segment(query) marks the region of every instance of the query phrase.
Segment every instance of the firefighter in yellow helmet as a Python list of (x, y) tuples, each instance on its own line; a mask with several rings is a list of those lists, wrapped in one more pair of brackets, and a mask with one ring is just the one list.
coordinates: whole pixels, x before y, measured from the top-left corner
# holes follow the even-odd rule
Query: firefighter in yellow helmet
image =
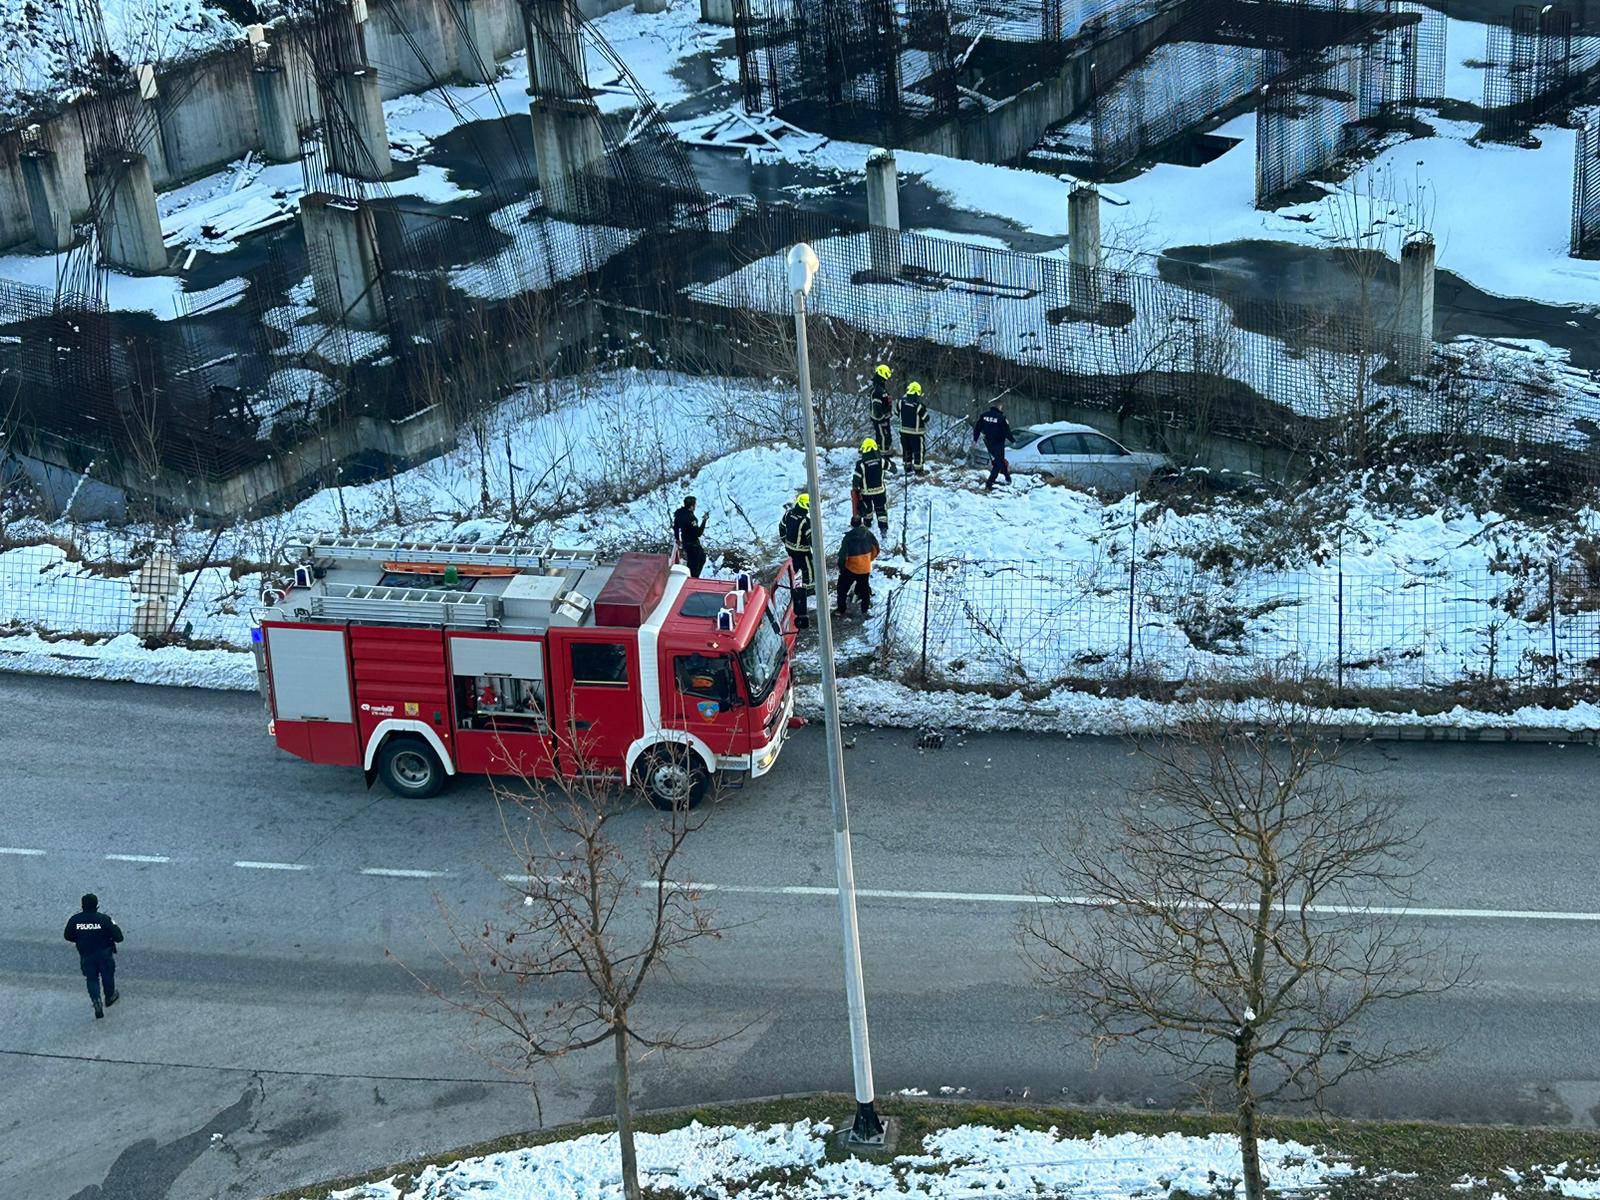
[(852, 480), (852, 511), (865, 525), (875, 517), (880, 532), (886, 536), (888, 531), (885, 472), (888, 463), (874, 438), (868, 437), (862, 441)]
[(875, 368), (870, 405), (870, 414), (873, 436), (884, 455), (892, 454), (891, 432), (895, 403), (890, 390), (891, 368), (885, 364), (880, 364)]
[(900, 405), (900, 429), (904, 464), (907, 472), (924, 473), (924, 448), (928, 411), (922, 399), (923, 389), (919, 382), (913, 381), (908, 384)]
[(809, 493), (802, 491), (783, 515), (779, 528), (780, 539), (789, 556), (792, 568), (795, 622), (798, 629), (805, 629), (809, 626), (808, 601), (814, 587), (812, 524)]

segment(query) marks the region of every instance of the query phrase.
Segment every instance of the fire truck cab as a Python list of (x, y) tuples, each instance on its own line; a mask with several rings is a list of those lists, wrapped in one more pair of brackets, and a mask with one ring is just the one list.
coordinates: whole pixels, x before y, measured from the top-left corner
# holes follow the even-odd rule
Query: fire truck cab
[(455, 775), (617, 775), (642, 787), (657, 807), (698, 803), (718, 776), (737, 781), (767, 774), (782, 749), (794, 708), (789, 662), (794, 630), (785, 575), (770, 588), (694, 578), (664, 555), (628, 554), (607, 565), (588, 552), (501, 545), (423, 543), (327, 536), (300, 545), (293, 587), (265, 594), (255, 639), (260, 687), (270, 712), (269, 730), (281, 748), (308, 761), (361, 768), (402, 797), (431, 797)]

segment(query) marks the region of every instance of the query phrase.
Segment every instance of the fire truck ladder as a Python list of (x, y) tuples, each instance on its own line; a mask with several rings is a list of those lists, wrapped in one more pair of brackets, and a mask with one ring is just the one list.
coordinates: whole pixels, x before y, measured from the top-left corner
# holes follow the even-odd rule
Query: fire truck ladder
[(537, 570), (577, 568), (581, 569), (598, 565), (598, 552), (591, 549), (560, 548), (552, 545), (541, 549), (530, 545), (481, 543), (420, 542), (357, 536), (333, 536), (319, 535), (306, 541), (292, 544), (287, 549), (299, 552), (304, 559), (333, 559), (349, 561), (399, 561), (461, 567), (481, 565)]
[(326, 584), (323, 592), (310, 597), (310, 614), (327, 619), (366, 622), (370, 621), (417, 625), (482, 628), (494, 628), (500, 620), (500, 604), (496, 597), (466, 592), (441, 592), (432, 590), (375, 585)]

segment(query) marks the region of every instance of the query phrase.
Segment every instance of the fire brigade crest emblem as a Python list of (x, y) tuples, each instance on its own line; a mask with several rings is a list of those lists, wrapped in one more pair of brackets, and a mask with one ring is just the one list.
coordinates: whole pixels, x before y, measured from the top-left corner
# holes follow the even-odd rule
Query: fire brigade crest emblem
[(404, 706), (405, 712), (407, 716), (417, 716), (419, 712), (419, 702), (406, 702)]
[(714, 721), (719, 713), (721, 706), (719, 702), (710, 700), (702, 700), (697, 705), (698, 711), (705, 720)]

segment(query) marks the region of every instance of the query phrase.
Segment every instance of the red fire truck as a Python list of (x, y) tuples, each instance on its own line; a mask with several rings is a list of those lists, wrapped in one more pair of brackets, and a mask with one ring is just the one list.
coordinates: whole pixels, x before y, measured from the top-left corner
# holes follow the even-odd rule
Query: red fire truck
[(792, 721), (790, 654), (795, 636), (786, 575), (769, 588), (693, 578), (664, 555), (628, 554), (607, 565), (588, 552), (498, 545), (424, 543), (328, 536), (301, 544), (293, 587), (265, 594), (255, 639), (260, 685), (272, 716), (268, 727), (280, 747), (311, 762), (358, 767), (402, 797), (431, 797), (454, 775), (620, 774), (661, 807), (700, 801), (715, 778), (756, 778), (772, 770)]

